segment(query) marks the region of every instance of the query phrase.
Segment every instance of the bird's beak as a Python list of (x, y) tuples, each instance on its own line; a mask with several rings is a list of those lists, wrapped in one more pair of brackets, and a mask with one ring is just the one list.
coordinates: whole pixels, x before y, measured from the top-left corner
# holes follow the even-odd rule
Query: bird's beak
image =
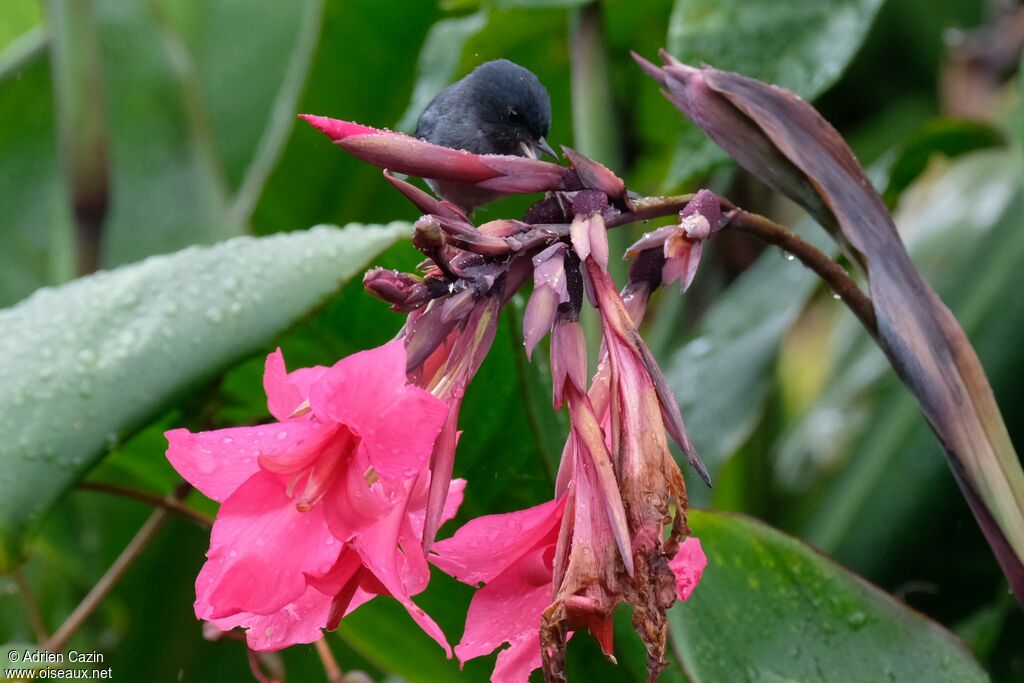
[(538, 159), (540, 156), (539, 152), (544, 152), (557, 161), (560, 159), (557, 154), (545, 139), (541, 136), (537, 141), (527, 140), (520, 141), (519, 148), (523, 155), (529, 158)]
[(559, 161), (559, 157), (555, 150), (549, 144), (544, 137), (540, 137), (537, 142), (537, 147), (542, 151), (547, 154), (553, 159), (557, 162)]

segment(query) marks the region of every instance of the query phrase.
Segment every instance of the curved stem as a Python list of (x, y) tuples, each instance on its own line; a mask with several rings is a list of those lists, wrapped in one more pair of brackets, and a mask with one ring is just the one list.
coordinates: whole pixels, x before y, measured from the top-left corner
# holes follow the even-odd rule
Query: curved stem
[(34, 597), (30, 585), (20, 569), (16, 569), (10, 574), (14, 581), (25, 604), (27, 615), (37, 639), (39, 643), (45, 642), (49, 636), (37, 602)]
[(100, 482), (80, 482), (76, 488), (87, 490), (103, 492), (140, 501), (186, 518), (201, 526), (208, 527), (212, 526), (214, 520), (210, 517), (185, 505), (182, 500), (174, 496), (162, 496), (122, 486)]
[[(782, 248), (815, 272), (852, 311), (875, 339), (878, 334), (877, 321), (871, 301), (843, 268), (830, 257), (790, 230), (763, 216), (740, 209), (726, 199), (720, 197), (721, 209), (726, 212), (724, 229), (738, 230), (755, 236), (764, 241)], [(673, 215), (682, 209), (692, 199), (693, 194), (663, 197), (653, 197), (634, 200), (634, 209), (609, 219), (606, 223), (609, 229), (638, 221)]]
[[(133, 562), (138, 558), (155, 536), (166, 520), (170, 512), (165, 506), (154, 511), (111, 566), (52, 636), (43, 643), (43, 647), (54, 652), (60, 652), (74, 634), (92, 614), (125, 574)], [(186, 485), (178, 487), (173, 495), (180, 501), (191, 489)]]
[(340, 683), (343, 679), (343, 673), (339, 666), (329, 645), (326, 640), (326, 635), (314, 642), (315, 648), (323, 666), (328, 683)]
[(842, 266), (795, 233), (762, 216), (739, 209), (735, 209), (727, 214), (725, 227), (754, 235), (766, 242), (778, 246), (801, 261), (805, 265), (815, 272), (852, 311), (871, 335), (877, 339), (878, 333), (877, 321), (872, 303), (853, 280)]

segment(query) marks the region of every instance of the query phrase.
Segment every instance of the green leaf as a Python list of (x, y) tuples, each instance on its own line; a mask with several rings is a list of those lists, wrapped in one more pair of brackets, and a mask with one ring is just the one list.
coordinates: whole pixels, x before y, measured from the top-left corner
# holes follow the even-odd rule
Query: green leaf
[[(366, 0), (355, 0), (325, 3), (321, 34), (296, 113), (322, 114), (379, 127), (393, 126), (408, 105), (420, 46), (437, 13), (437, 0), (408, 0), (399, 13), (392, 4)], [(252, 220), (254, 231), (263, 232), (327, 221), (342, 224), (354, 221), (367, 222), (417, 218), (419, 214), (382, 178), (379, 170), (337, 149), (324, 136), (308, 126), (292, 126), (288, 141), (260, 196)]]
[[(676, 0), (668, 31), (668, 49), (675, 57), (688, 64), (698, 65), (705, 63), (720, 69), (733, 71), (790, 89), (809, 101), (837, 81), (863, 41), (881, 4), (881, 0), (822, 0), (812, 3), (787, 0)], [(673, 185), (699, 178), (726, 161), (725, 154), (704, 140), (688, 122), (676, 150), (667, 184)]]
[(691, 510), (688, 521), (710, 560), (701, 581), (688, 602), (677, 605), (670, 613), (672, 643), (693, 683), (727, 681), (876, 683), (880, 681), (918, 681), (964, 683), (989, 679), (960, 641), (936, 624), (896, 602), (889, 595), (852, 574), (800, 542), (755, 520), (739, 516)]
[(23, 539), (62, 494), (112, 445), (156, 416), (174, 399), (243, 358), (264, 349), (278, 334), (322, 302), (378, 252), (410, 229), (406, 223), (382, 226), (327, 227), (259, 239), (241, 238), (210, 248), (194, 248), (85, 278), (56, 289), (41, 290), (17, 306), (0, 313), (0, 431), (5, 437), (0, 444), (0, 568), (9, 568), (20, 560)]
[(32, 29), (41, 24), (42, 20), (41, 2), (7, 2), (0, 7), (0, 51)]
[(0, 74), (0, 155), (5, 169), (0, 178), (0, 306), (11, 305), (41, 286), (61, 282), (72, 276), (74, 259), (71, 247), (70, 219), (55, 139), (53, 92), (44, 42), (38, 41), (33, 45), (13, 45), (3, 53), (5, 68)]
[(937, 119), (930, 122), (901, 145), (889, 170), (888, 181), (882, 195), (889, 207), (893, 207), (901, 194), (925, 169), (933, 155), (941, 154), (951, 158), (984, 148), (1005, 145), (1005, 139), (999, 131), (987, 124), (971, 121), (951, 119)]

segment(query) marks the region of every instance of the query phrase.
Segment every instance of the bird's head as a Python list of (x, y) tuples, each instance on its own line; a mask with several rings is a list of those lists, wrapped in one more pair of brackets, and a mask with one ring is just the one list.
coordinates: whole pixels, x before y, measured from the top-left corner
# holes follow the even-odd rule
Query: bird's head
[(467, 79), (478, 104), (479, 125), (498, 152), (505, 154), (538, 157), (542, 151), (557, 159), (557, 155), (546, 140), (551, 121), (551, 107), (548, 92), (532, 72), (507, 60), (501, 59), (481, 64)]

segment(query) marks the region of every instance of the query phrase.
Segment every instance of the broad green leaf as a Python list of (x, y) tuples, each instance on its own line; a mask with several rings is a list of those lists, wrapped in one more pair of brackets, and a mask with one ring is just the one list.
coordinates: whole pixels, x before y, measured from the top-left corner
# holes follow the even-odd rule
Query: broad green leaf
[[(787, 0), (676, 0), (668, 31), (668, 49), (675, 57), (688, 64), (706, 63), (717, 68), (733, 71), (790, 89), (805, 99), (813, 99), (838, 79), (861, 45), (881, 4), (881, 0), (822, 0), (812, 3)], [(727, 159), (723, 153), (697, 133), (695, 127), (688, 123), (678, 145), (667, 183), (671, 186), (703, 176)]]
[(753, 519), (727, 514), (691, 510), (688, 520), (695, 536), (699, 537), (709, 561), (701, 581), (688, 602), (677, 605), (670, 613), (672, 643), (693, 683), (724, 681), (874, 683), (881, 681), (980, 682), (989, 679), (960, 641), (936, 624), (896, 602), (892, 597), (852, 574), (800, 542)]
[(0, 313), (0, 431), (5, 437), (0, 447), (0, 567), (9, 568), (20, 560), (24, 536), (36, 526), (49, 508), (111, 446), (165, 409), (170, 401), (265, 346), (292, 323), (324, 301), (373, 256), (408, 229), (408, 224), (397, 223), (386, 226), (350, 226), (344, 230), (328, 227), (260, 239), (240, 238), (209, 248), (193, 248), (78, 280), (59, 288), (41, 290), (17, 306)]

